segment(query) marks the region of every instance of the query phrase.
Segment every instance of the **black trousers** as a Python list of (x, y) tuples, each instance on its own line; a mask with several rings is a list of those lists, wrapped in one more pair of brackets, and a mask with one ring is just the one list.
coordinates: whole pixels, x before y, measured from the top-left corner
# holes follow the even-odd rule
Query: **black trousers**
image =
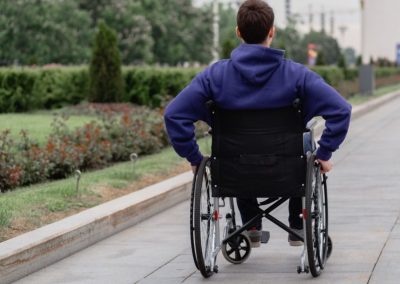
[[(256, 215), (258, 214), (258, 208), (259, 208), (257, 199), (255, 198), (246, 199), (242, 198), (237, 198), (237, 203), (241, 216), (243, 224), (247, 222)], [(296, 229), (303, 229), (303, 221), (300, 216), (302, 209), (302, 198), (291, 198), (289, 201), (289, 219), (288, 217), (290, 227)], [(262, 220), (261, 218), (253, 225), (258, 230), (262, 230)]]

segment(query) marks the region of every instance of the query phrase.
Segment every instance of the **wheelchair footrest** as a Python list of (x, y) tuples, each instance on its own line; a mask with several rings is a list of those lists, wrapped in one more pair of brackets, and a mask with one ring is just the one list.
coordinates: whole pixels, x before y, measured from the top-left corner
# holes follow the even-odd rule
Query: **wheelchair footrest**
[(270, 232), (266, 231), (262, 231), (261, 239), (261, 243), (268, 243), (268, 242), (270, 238)]

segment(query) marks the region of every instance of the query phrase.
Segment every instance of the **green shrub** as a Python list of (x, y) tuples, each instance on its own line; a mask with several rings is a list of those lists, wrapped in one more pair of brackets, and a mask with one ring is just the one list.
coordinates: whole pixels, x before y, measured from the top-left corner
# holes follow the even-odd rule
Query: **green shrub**
[(323, 66), (319, 66), (317, 67), (313, 67), (312, 70), (319, 74), (327, 83), (333, 86), (338, 86), (340, 82), (344, 80), (344, 74), (343, 70), (337, 67)]
[(32, 96), (33, 92), (34, 85), (37, 80), (37, 74), (34, 70), (26, 69), (22, 69), (21, 71), (17, 71), (12, 69), (0, 69), (0, 112), (22, 112), (33, 109), (38, 106), (36, 104), (37, 100)]
[(400, 75), (400, 68), (386, 67), (378, 67), (380, 68), (375, 67), (375, 74), (376, 78), (389, 77), (389, 76)]
[(158, 107), (166, 97), (173, 97), (177, 95), (193, 78), (201, 69), (189, 68), (191, 69), (173, 68), (129, 67), (123, 69), (126, 85), (126, 94), (125, 101), (142, 105), (145, 105), (153, 107)]
[(98, 29), (99, 29), (95, 39), (95, 44), (93, 49), (93, 53), (89, 71), (90, 75), (90, 85), (89, 100), (93, 102), (117, 102), (121, 100), (124, 92), (124, 84), (121, 69), (121, 59), (117, 44), (117, 37), (115, 32), (107, 26), (104, 22), (100, 22)]
[(357, 68), (352, 68), (350, 69), (346, 69), (344, 72), (344, 76), (345, 80), (350, 81), (352, 81), (358, 79), (358, 76), (359, 72)]

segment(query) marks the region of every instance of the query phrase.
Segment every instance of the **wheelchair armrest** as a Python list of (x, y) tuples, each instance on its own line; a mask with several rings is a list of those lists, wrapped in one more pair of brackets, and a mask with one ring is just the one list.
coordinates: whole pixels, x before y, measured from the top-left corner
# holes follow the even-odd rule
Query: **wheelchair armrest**
[(308, 123), (307, 122), (306, 129), (311, 130), (313, 130), (316, 126), (318, 122), (318, 119), (316, 118), (311, 119)]

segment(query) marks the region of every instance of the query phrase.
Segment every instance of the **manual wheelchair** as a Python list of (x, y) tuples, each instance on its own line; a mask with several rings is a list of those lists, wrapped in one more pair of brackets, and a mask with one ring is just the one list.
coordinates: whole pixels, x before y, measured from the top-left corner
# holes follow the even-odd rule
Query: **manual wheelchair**
[[(193, 181), (190, 210), (190, 231), (192, 252), (195, 265), (204, 277), (210, 277), (214, 272), (218, 272), (217, 257), (220, 250), (225, 259), (234, 264), (240, 264), (247, 260), (251, 252), (250, 240), (245, 232), (253, 226), (254, 222), (264, 217), (281, 228), (304, 242), (304, 246), (297, 271), (298, 273), (309, 272), (315, 277), (320, 275), (332, 250), (332, 242), (328, 234), (328, 211), (327, 178), (325, 174), (321, 174), (319, 165), (315, 157), (316, 147), (314, 140), (314, 128), (317, 120), (312, 120), (305, 127), (300, 100), (296, 99), (291, 106), (273, 109), (232, 110), (220, 109), (212, 102), (208, 103), (211, 115), (212, 152), (210, 157), (205, 157), (197, 169)], [(302, 197), (302, 211), (299, 216), (303, 219), (304, 238), (289, 227), (274, 217), (270, 213), (292, 197)], [(267, 209), (258, 208), (259, 213), (241, 227), (236, 224), (234, 198), (244, 198), (253, 197), (267, 199), (259, 203), (260, 206), (270, 204)], [(221, 215), (220, 208), (225, 206), (227, 199), (229, 208), (225, 216)], [(221, 242), (220, 222), (224, 217), (226, 222), (222, 231), (222, 240)], [(267, 242), (269, 237), (268, 232), (263, 232), (262, 242)]]

